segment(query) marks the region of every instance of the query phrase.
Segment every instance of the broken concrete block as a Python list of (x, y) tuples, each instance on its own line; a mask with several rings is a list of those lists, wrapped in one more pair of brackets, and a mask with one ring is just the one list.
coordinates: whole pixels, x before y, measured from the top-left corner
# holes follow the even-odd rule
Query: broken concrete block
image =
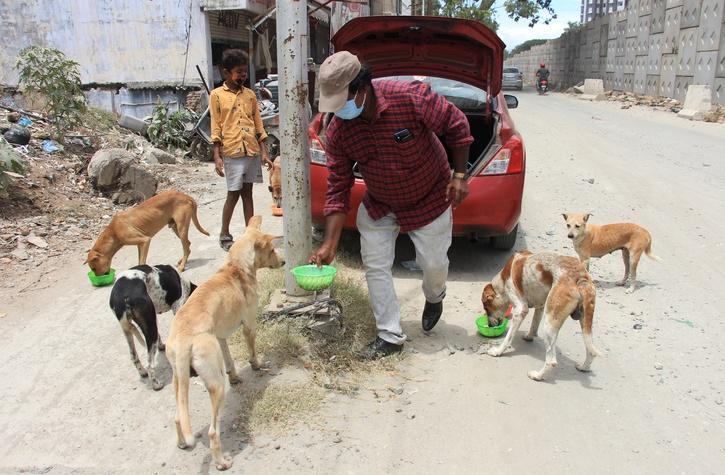
[(132, 196), (134, 201), (143, 201), (153, 196), (156, 192), (158, 183), (156, 178), (148, 171), (141, 167), (132, 165), (125, 171), (120, 180), (120, 188), (128, 193)]
[(587, 100), (602, 100), (606, 99), (604, 92), (603, 79), (585, 79), (583, 86), (575, 89), (581, 91), (580, 99)]
[(160, 149), (152, 147), (145, 151), (142, 158), (143, 161), (149, 164), (176, 164), (176, 157), (172, 154)]
[(687, 89), (685, 101), (683, 108), (677, 115), (682, 118), (693, 120), (704, 120), (706, 114), (712, 110), (712, 92), (709, 85), (690, 85)]

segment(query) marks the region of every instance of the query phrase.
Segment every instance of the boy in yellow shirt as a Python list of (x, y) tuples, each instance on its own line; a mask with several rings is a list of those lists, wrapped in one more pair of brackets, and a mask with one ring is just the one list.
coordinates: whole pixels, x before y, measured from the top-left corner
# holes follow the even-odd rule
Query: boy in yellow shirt
[(248, 58), (246, 53), (238, 49), (230, 49), (223, 52), (222, 63), (225, 80), (222, 86), (214, 89), (210, 95), (211, 133), (216, 173), (220, 176), (226, 177), (227, 195), (223, 210), (221, 231), (219, 239), (221, 247), (228, 251), (234, 241), (228, 230), (235, 206), (241, 196), (246, 226), (254, 213), (252, 187), (254, 183), (263, 183), (261, 160), (269, 169), (273, 168), (264, 142), (267, 136), (263, 126), (256, 96), (252, 90), (243, 86), (247, 78)]

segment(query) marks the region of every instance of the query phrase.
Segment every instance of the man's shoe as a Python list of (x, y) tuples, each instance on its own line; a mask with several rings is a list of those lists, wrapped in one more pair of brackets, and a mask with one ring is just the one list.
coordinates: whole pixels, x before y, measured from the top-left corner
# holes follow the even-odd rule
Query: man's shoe
[(442, 301), (438, 303), (431, 303), (426, 301), (422, 315), (422, 327), (424, 331), (429, 331), (433, 329), (438, 322), (442, 314), (443, 306)]
[(386, 341), (379, 337), (377, 337), (375, 341), (365, 346), (360, 352), (360, 356), (364, 359), (375, 360), (392, 354), (401, 352), (404, 344), (394, 344)]

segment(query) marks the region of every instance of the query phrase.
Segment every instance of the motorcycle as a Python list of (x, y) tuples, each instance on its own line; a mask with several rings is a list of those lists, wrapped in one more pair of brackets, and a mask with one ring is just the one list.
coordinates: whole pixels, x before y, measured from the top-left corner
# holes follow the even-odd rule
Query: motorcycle
[(538, 87), (537, 85), (538, 93), (541, 95), (545, 94), (548, 90), (548, 80), (546, 79), (541, 79), (539, 82)]

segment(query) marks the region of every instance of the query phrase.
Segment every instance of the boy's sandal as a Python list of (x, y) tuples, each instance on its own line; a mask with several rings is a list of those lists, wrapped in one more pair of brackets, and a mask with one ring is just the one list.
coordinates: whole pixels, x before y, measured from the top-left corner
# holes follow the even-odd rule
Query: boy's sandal
[(220, 234), (219, 238), (219, 242), (222, 249), (226, 251), (229, 251), (230, 247), (234, 244), (233, 237), (229, 234)]

